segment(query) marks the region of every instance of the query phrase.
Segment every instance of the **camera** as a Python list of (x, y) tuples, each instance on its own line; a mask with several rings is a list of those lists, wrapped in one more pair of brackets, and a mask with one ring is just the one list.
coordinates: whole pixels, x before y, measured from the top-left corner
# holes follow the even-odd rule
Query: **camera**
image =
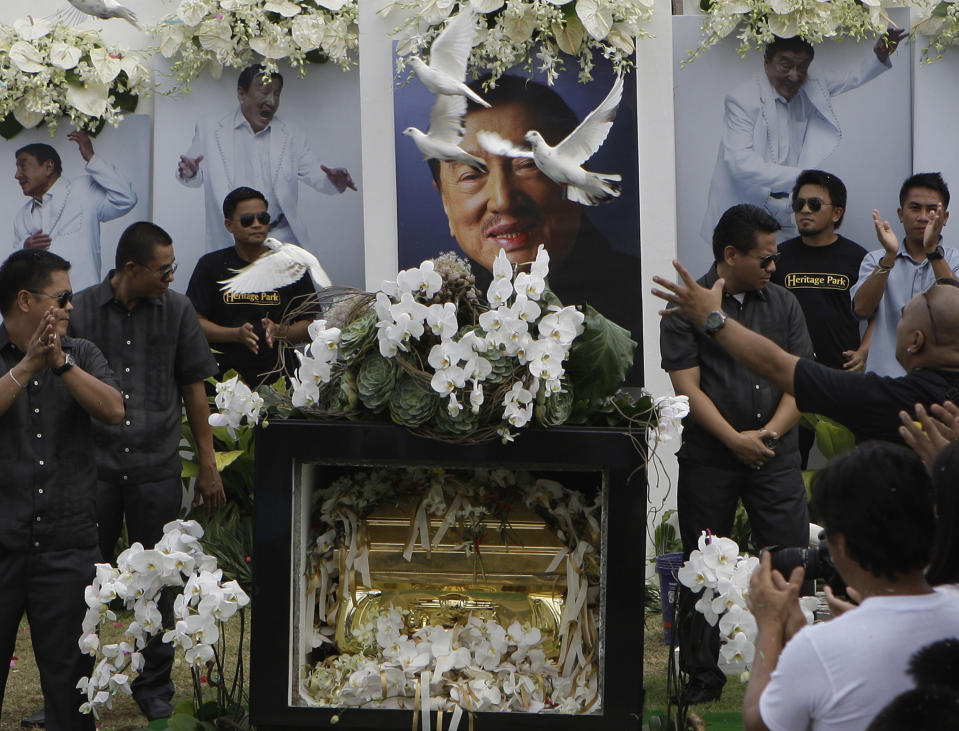
[(798, 566), (803, 566), (805, 570), (805, 581), (821, 579), (830, 587), (835, 595), (842, 596), (846, 594), (846, 584), (840, 576), (828, 551), (824, 531), (819, 534), (820, 546), (809, 548), (774, 546), (767, 547), (762, 550), (767, 551), (771, 554), (771, 564), (773, 569), (779, 571), (787, 580), (793, 570)]

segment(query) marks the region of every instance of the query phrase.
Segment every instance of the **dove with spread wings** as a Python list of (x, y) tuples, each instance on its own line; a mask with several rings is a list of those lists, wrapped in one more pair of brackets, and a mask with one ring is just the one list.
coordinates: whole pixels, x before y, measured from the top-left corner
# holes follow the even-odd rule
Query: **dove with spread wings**
[(59, 19), (77, 24), (86, 20), (86, 16), (92, 16), (102, 19), (121, 18), (138, 28), (136, 14), (130, 9), (114, 0), (68, 0), (72, 8), (63, 10), (58, 13)]
[(623, 77), (618, 76), (606, 98), (564, 139), (557, 145), (551, 147), (537, 130), (529, 130), (524, 138), (530, 145), (530, 150), (520, 147), (489, 130), (480, 130), (476, 136), (481, 146), (490, 153), (508, 157), (532, 159), (541, 172), (559, 185), (565, 186), (565, 192), (568, 200), (590, 206), (619, 197), (621, 189), (621, 176), (617, 174), (605, 174), (590, 172), (582, 167), (599, 149), (605, 141), (612, 126), (623, 92)]
[(296, 245), (282, 242), (269, 236), (263, 243), (270, 250), (229, 278), (219, 282), (222, 291), (236, 294), (262, 292), (281, 288), (297, 281), (308, 271), (317, 287), (331, 287), (331, 280), (320, 264), (319, 260), (310, 252)]
[(464, 118), (467, 108), (467, 98), (486, 108), (491, 106), (464, 83), (468, 61), (476, 31), (475, 14), (469, 8), (456, 15), (431, 45), (429, 66), (416, 56), (410, 62), (420, 79), (428, 89), (438, 95), (430, 113), (430, 125), (426, 133), (412, 126), (405, 129), (403, 133), (411, 138), (426, 159), (433, 159), (464, 163), (482, 172), (486, 171), (485, 163), (479, 158), (466, 152), (459, 146), (464, 136)]

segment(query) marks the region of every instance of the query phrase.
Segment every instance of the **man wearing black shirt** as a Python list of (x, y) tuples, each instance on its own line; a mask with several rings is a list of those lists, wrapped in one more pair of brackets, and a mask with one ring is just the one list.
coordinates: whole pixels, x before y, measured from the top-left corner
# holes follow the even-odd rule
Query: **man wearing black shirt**
[[(898, 414), (901, 409), (912, 413), (916, 404), (929, 405), (959, 398), (959, 285), (951, 285), (952, 279), (941, 279), (927, 290), (913, 297), (905, 306), (896, 333), (896, 358), (906, 371), (906, 376), (892, 377), (831, 369), (806, 358), (787, 352), (773, 341), (730, 319), (716, 332), (716, 341), (739, 363), (784, 391), (794, 395), (801, 410), (825, 415), (845, 425), (860, 439), (901, 440), (902, 428)], [(722, 289), (717, 283), (708, 288), (696, 282), (682, 265), (674, 262), (682, 281), (677, 284), (656, 276), (653, 280), (667, 290), (653, 290), (654, 294), (674, 305), (660, 314), (679, 315), (700, 327), (723, 303)]]
[(270, 230), (270, 217), (263, 194), (251, 188), (241, 187), (228, 194), (223, 203), (225, 226), (234, 238), (235, 245), (205, 255), (198, 261), (189, 283), (187, 294), (197, 312), (202, 330), (208, 341), (220, 353), (217, 357), (221, 375), (233, 368), (250, 387), (258, 386), (277, 366), (277, 342), (282, 340), (292, 345), (308, 341), (308, 327), (313, 318), (311, 313), (289, 324), (280, 324), (291, 304), (295, 307), (306, 302), (316, 290), (308, 272), (296, 283), (277, 289), (245, 294), (223, 293), (220, 283), (270, 250), (264, 244)]
[[(798, 177), (792, 191), (792, 206), (800, 235), (779, 245), (780, 257), (771, 281), (786, 288), (796, 296), (802, 308), (813, 345), (816, 361), (833, 368), (863, 370), (868, 346), (861, 343), (858, 321), (853, 313), (849, 289), (857, 282), (860, 264), (867, 250), (836, 232), (843, 220), (847, 196), (845, 184), (835, 176), (820, 170), (805, 170)], [(803, 467), (814, 441), (814, 432), (800, 425), (799, 436)]]
[[(679, 317), (664, 319), (661, 325), (662, 368), (668, 372), (676, 393), (689, 396), (690, 414), (686, 421), (679, 457), (678, 512), (684, 551), (687, 555), (696, 547), (701, 531), (708, 529), (715, 535), (729, 536), (740, 498), (748, 512), (755, 540), (760, 545), (799, 545), (808, 539), (808, 517), (795, 428), (799, 415), (792, 395), (740, 365), (717, 343), (712, 333), (727, 318), (762, 331), (787, 351), (810, 357), (813, 351), (799, 304), (789, 292), (768, 281), (776, 267), (778, 222), (757, 206), (739, 205), (725, 211), (713, 235), (714, 266), (700, 281), (703, 286), (717, 288), (721, 294), (716, 321), (708, 326)], [(691, 676), (684, 696), (687, 703), (701, 702), (719, 697), (726, 678), (717, 665), (719, 635), (695, 611), (689, 628), (680, 626), (681, 667)], [(691, 606), (690, 593), (684, 592), (680, 599)]]
[(96, 518), (96, 467), (91, 418), (115, 426), (124, 418), (124, 404), (113, 375), (99, 349), (91, 341), (65, 336), (73, 305), (68, 262), (43, 248), (15, 251), (0, 268), (0, 373), (0, 472), (4, 477), (0, 498), (0, 658), (0, 706), (21, 617), (26, 611), (44, 694), (48, 729), (94, 729), (94, 717), (78, 712), (83, 698), (76, 689), (77, 681), (92, 670), (92, 660), (82, 655), (77, 644), (85, 612), (84, 591), (94, 575), (94, 563), (99, 561)]

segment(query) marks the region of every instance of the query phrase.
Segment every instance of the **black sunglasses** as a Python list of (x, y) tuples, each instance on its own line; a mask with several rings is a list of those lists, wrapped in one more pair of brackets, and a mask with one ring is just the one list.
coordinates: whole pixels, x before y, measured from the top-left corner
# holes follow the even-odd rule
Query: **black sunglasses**
[(758, 260), (761, 268), (765, 270), (771, 263), (775, 263), (780, 257), (780, 253), (778, 253), (761, 256), (755, 254), (747, 253), (747, 255)]
[(58, 294), (50, 294), (39, 290), (27, 289), (26, 291), (36, 295), (42, 295), (57, 301), (57, 305), (61, 309), (65, 308), (72, 300), (73, 296), (73, 292), (69, 290), (66, 290)]
[(825, 202), (820, 197), (811, 197), (809, 198), (795, 198), (792, 203), (792, 210), (796, 213), (800, 212), (807, 203), (811, 212), (816, 213), (824, 206), (831, 206), (834, 204)]
[(264, 211), (256, 214), (251, 213), (241, 214), (239, 221), (241, 226), (247, 228), (253, 225), (254, 219), (263, 225), (269, 225), (271, 218), (269, 212)]
[(178, 268), (178, 264), (174, 258), (174, 261), (167, 267), (163, 269), (155, 269), (145, 264), (138, 264), (142, 267), (160, 276), (160, 279), (164, 281), (173, 277)]

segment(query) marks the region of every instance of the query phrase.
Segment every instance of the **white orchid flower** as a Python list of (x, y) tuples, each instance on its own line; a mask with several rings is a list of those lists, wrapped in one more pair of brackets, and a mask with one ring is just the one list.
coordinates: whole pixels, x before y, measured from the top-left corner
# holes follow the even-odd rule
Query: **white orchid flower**
[(677, 578), (679, 582), (694, 592), (698, 592), (716, 581), (715, 572), (705, 564), (701, 552), (695, 550), (689, 558), (677, 572)]
[(721, 646), (719, 662), (720, 668), (728, 675), (738, 674), (744, 671), (752, 664), (755, 654), (755, 645), (742, 633), (737, 633), (733, 638)]
[(294, 18), (291, 24), (291, 35), (294, 41), (301, 50), (307, 52), (322, 46), (326, 33), (326, 23), (321, 15), (301, 15)]
[(757, 624), (755, 618), (749, 610), (742, 606), (734, 605), (725, 612), (719, 622), (720, 633), (723, 637), (731, 638), (740, 633), (750, 640), (756, 636), (757, 632)]
[(702, 595), (695, 605), (695, 609), (702, 613), (708, 623), (712, 626), (716, 626), (718, 619), (718, 614), (712, 609), (712, 601), (714, 597), (714, 592), (712, 588), (706, 587)]
[(426, 323), (434, 334), (442, 338), (450, 338), (454, 336), (458, 329), (458, 324), (456, 314), (457, 309), (455, 304), (451, 302), (446, 302), (442, 304), (433, 304), (428, 307), (426, 317)]
[(554, 339), (568, 348), (577, 336), (583, 332), (583, 323), (585, 319), (585, 315), (574, 307), (568, 306), (556, 311), (551, 312), (543, 317), (538, 324), (538, 330), (540, 337)]
[(738, 561), (739, 547), (731, 538), (713, 536), (711, 541), (700, 549), (703, 555), (703, 559), (707, 566), (714, 570), (718, 579), (731, 577)]
[(199, 668), (214, 660), (215, 656), (212, 644), (200, 643), (186, 650), (184, 654), (184, 659), (189, 666)]
[(556, 341), (548, 339), (535, 341), (531, 343), (527, 352), (529, 372), (535, 377), (551, 380), (559, 379), (564, 374), (563, 361), (567, 355), (567, 351)]

